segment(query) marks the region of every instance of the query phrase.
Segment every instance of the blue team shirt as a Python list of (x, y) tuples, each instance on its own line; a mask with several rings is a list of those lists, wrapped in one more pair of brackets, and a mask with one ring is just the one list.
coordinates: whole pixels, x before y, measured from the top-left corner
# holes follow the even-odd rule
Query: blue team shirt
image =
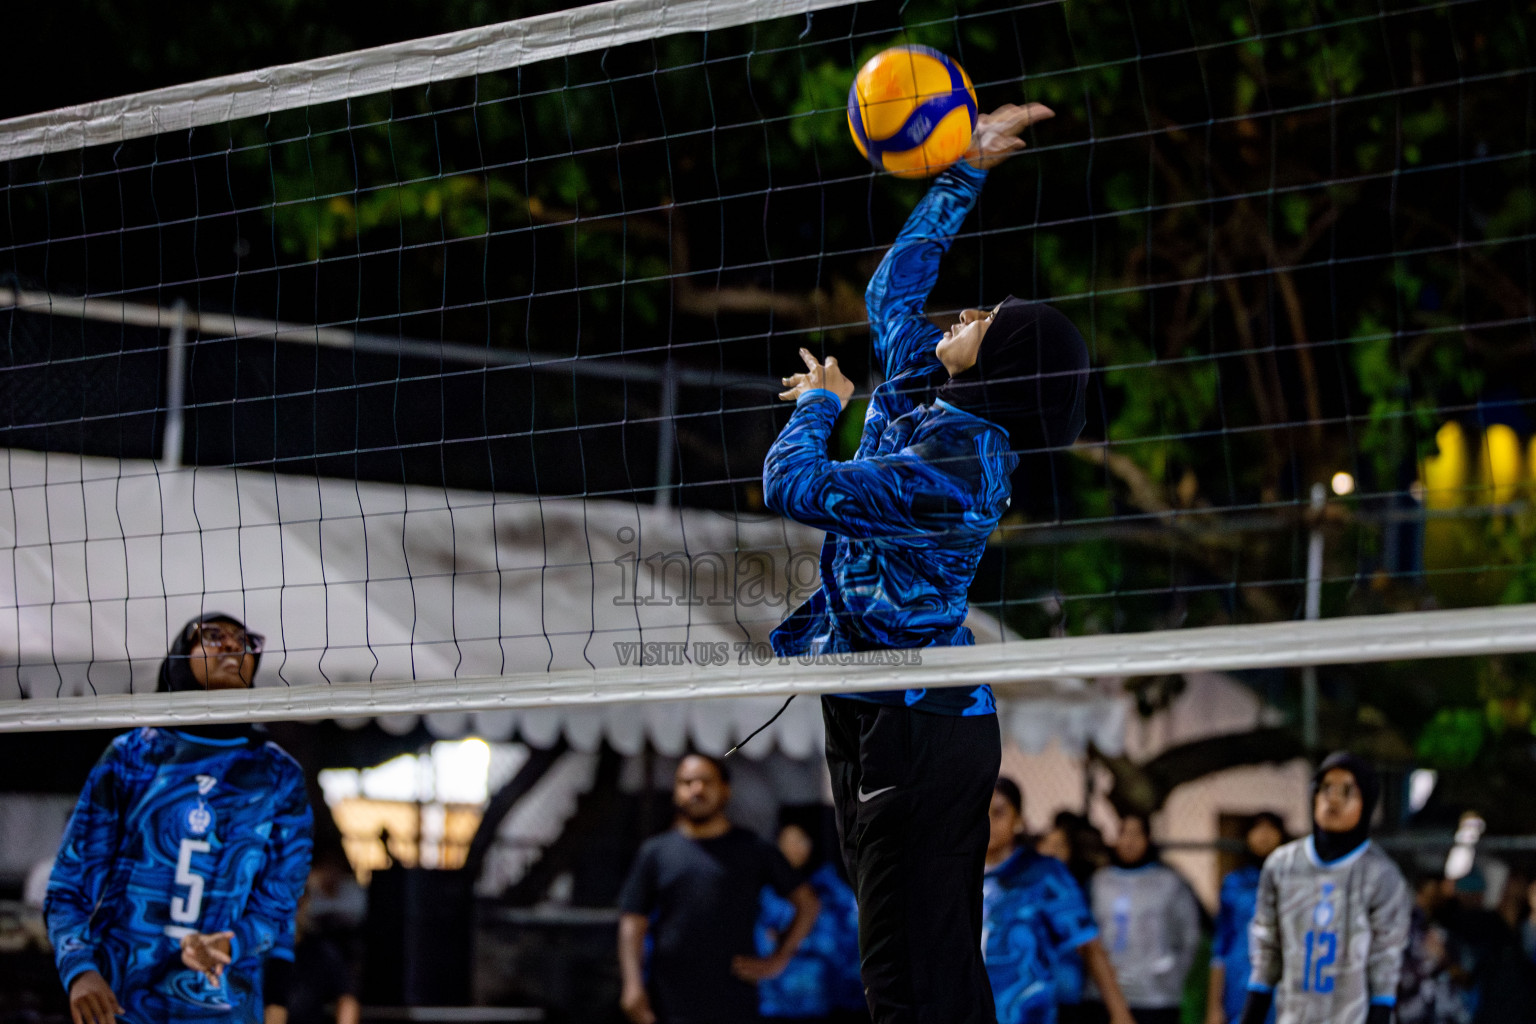
[(1054, 968), (1057, 1006), (1075, 1006), (1083, 1003), (1086, 979), (1086, 969), (1081, 957), (1076, 951), (1072, 950), (1062, 954)]
[[(100, 971), (123, 1007), (127, 1024), (216, 1021), (222, 1024), (261, 1024), (261, 965), (266, 958), (293, 959), (295, 912), (307, 878), (312, 842), (312, 818), (300, 767), (277, 746), (254, 737), (214, 740), (166, 729), (143, 728), (116, 738), (91, 772), (67, 826), (48, 887), (44, 914), (64, 988), (87, 969)], [(232, 931), (231, 960), (216, 985), (181, 963), (179, 941), (188, 932)]]
[[(769, 507), (794, 520), (827, 531), (820, 562), (821, 587), (771, 634), (772, 647), (780, 656), (973, 644), (974, 638), (965, 625), (969, 588), (988, 539), (1009, 505), (1011, 475), (1018, 463), (1004, 429), (931, 396), (949, 377), (933, 351), (943, 332), (924, 317), (924, 306), (937, 278), (940, 261), (975, 201), (986, 175), (961, 161), (940, 176), (914, 210), (867, 287), (866, 302), (875, 349), (886, 376), (868, 402), (859, 449), (852, 460), (837, 463), (828, 457), (828, 440), (841, 408), (835, 394), (821, 389), (803, 395), (764, 462), (764, 492)], [(996, 711), (989, 686), (856, 694), (857, 699), (951, 715), (985, 715)]]
[(1023, 847), (1002, 864), (986, 873), (983, 888), (983, 957), (993, 991), (998, 1024), (1054, 1024), (1056, 1017), (1058, 967), (1063, 958), (1098, 936), (1098, 927), (1080, 887), (1061, 862)]
[[(1251, 966), (1249, 954), (1249, 927), (1255, 913), (1261, 872), (1258, 866), (1245, 866), (1231, 872), (1223, 879), (1212, 949), (1212, 963), (1220, 962), (1224, 969), (1222, 1007), (1227, 1019), (1234, 1022), (1240, 1019), (1247, 996)], [(1267, 1021), (1272, 1024), (1275, 1018), (1272, 1006)]]
[[(821, 1018), (837, 1010), (863, 1010), (866, 1005), (859, 970), (857, 909), (854, 894), (830, 864), (824, 864), (807, 879), (822, 905), (814, 925), (781, 976), (758, 984), (760, 1010), (762, 1017), (787, 1018)], [(790, 927), (794, 917), (794, 905), (767, 886), (761, 892), (761, 911), (755, 937), (758, 954), (767, 957), (777, 948), (777, 937)]]

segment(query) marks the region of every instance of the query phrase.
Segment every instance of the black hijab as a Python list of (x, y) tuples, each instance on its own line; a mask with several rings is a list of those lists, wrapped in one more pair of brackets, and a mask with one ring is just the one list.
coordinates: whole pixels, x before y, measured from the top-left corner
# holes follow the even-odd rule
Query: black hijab
[[(1380, 781), (1374, 769), (1365, 761), (1347, 752), (1341, 751), (1330, 755), (1322, 762), (1313, 776), (1310, 788), (1310, 797), (1313, 815), (1313, 840), (1318, 856), (1327, 863), (1337, 860), (1358, 849), (1369, 837), (1370, 822), (1380, 797)], [(1362, 808), (1359, 820), (1353, 829), (1343, 832), (1324, 831), (1316, 822), (1316, 798), (1324, 776), (1335, 768), (1348, 771), (1353, 777), (1362, 797)]]
[(1256, 868), (1260, 868), (1266, 858), (1257, 856), (1246, 844), (1246, 836), (1262, 823), (1266, 823), (1272, 826), (1278, 834), (1281, 846), (1290, 840), (1284, 820), (1276, 813), (1272, 811), (1262, 811), (1253, 815), (1244, 831), (1245, 842), (1242, 855), (1243, 864)]
[[(201, 692), (203, 688), (191, 673), (189, 653), (197, 640), (199, 626), (209, 623), (229, 624), (245, 632), (244, 623), (232, 616), (215, 611), (189, 620), (174, 638), (159, 671), (157, 692), (179, 692), (188, 691)], [(180, 731), (211, 739), (225, 739), (246, 737), (254, 733), (251, 725), (243, 723), (210, 724), (177, 727)], [(256, 652), (254, 668), (259, 668), (260, 654)]]
[(1079, 436), (1086, 422), (1085, 404), (1088, 370), (1088, 350), (1080, 333), (1067, 317), (1048, 304), (1022, 301), (1010, 295), (1000, 306), (979, 347), (976, 365), (949, 379), (936, 394), (950, 404), (996, 424), (1009, 434), (1010, 447), (1015, 453), (1037, 451), (1069, 445)]
[(1145, 849), (1141, 856), (1133, 860), (1125, 860), (1118, 851), (1117, 846), (1111, 848), (1113, 863), (1122, 869), (1136, 869), (1160, 861), (1160, 851), (1152, 839), (1152, 830), (1149, 816), (1139, 812), (1131, 812), (1121, 816), (1121, 828), (1129, 820), (1136, 820), (1141, 823), (1146, 842)]

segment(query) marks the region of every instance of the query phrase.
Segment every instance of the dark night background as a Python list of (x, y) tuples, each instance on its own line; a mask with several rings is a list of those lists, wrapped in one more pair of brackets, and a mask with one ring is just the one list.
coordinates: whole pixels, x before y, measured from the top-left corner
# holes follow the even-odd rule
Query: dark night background
[[(949, 257), (929, 311), (939, 315), (1011, 294), (1055, 301), (1089, 337), (1096, 367), (1086, 442), (1071, 454), (1026, 456), (1011, 514), (971, 595), (1028, 635), (1288, 619), (1301, 613), (1309, 486), (1348, 470), (1360, 489), (1330, 509), (1325, 615), (1518, 601), (1536, 597), (1536, 515), (1485, 513), (1487, 480), (1473, 474), (1448, 501), (1466, 513), (1440, 527), (1394, 521), (1419, 508), (1412, 487), (1446, 422), (1465, 429), (1474, 468), (1481, 431), (1500, 423), (1530, 441), (1534, 371), (1532, 127), (1536, 114), (1529, 2), (1384, 3), (1367, 14), (1337, 0), (1008, 4), (879, 1), (798, 18), (687, 36), (177, 134), (12, 162), (0, 170), (0, 285), (319, 325), (539, 362), (536, 369), (204, 335), (193, 339), (185, 459), (193, 464), (645, 502), (655, 497), (662, 392), (654, 379), (582, 375), (577, 366), (683, 367), (732, 381), (679, 388), (673, 480), (683, 505), (759, 515), (761, 457), (786, 415), (771, 393), (804, 344), (872, 381), (861, 288), (922, 187), (873, 174), (851, 145), (841, 109), (854, 68), (883, 46), (915, 40), (951, 53), (970, 71), (984, 106), (1038, 99), (1058, 112), (1030, 135), (1032, 152), (997, 171)], [(507, 11), (461, 0), (374, 7), (267, 0), (245, 5), (59, 3), (7, 12), (9, 39), (59, 40), (47, 59), (0, 61), (0, 115), (8, 116), (495, 21)], [(166, 332), (0, 309), (0, 444), (130, 458), (156, 457), (163, 423)], [(1536, 703), (1523, 668), (1341, 669), (1337, 721), (1352, 729), (1360, 706), (1382, 707), (1411, 747), (1448, 704)]]

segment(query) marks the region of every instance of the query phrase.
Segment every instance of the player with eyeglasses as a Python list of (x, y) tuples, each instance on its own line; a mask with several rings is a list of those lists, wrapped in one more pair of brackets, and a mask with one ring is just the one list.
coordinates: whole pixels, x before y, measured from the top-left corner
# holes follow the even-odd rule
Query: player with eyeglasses
[(1240, 1024), (1262, 1024), (1273, 1004), (1277, 1024), (1389, 1024), (1393, 1016), (1403, 955), (1409, 934), (1411, 900), (1405, 880), (1392, 860), (1369, 840), (1370, 820), (1380, 795), (1380, 782), (1369, 764), (1351, 754), (1338, 752), (1325, 759), (1312, 780), (1313, 834), (1277, 848), (1263, 863), (1250, 935), (1251, 971), (1248, 997)]
[[(309, 872), (313, 822), (301, 769), (289, 756), (247, 724), (139, 728), (115, 739), (90, 774), (67, 826), (49, 883), (44, 912), (74, 1024), (112, 1024), (115, 1018), (134, 1024), (215, 1019), (230, 1024), (259, 1024), (266, 1004), (282, 1000), (263, 997), (263, 962), (292, 962), (295, 912)], [(264, 638), (230, 615), (210, 613), (191, 620), (176, 634), (160, 670), (158, 690), (171, 693), (250, 688), (259, 665)]]

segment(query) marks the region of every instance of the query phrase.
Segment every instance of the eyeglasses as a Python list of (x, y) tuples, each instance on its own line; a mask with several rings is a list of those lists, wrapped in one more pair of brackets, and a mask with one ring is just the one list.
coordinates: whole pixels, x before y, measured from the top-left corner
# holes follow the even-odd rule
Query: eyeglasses
[(1358, 786), (1351, 782), (1337, 782), (1319, 786), (1318, 793), (1326, 798), (1347, 801), (1360, 793)]
[(188, 629), (191, 641), (198, 642), (205, 650), (212, 649), (239, 651), (258, 655), (264, 646), (264, 637), (260, 634), (246, 631), (218, 623), (197, 623)]

